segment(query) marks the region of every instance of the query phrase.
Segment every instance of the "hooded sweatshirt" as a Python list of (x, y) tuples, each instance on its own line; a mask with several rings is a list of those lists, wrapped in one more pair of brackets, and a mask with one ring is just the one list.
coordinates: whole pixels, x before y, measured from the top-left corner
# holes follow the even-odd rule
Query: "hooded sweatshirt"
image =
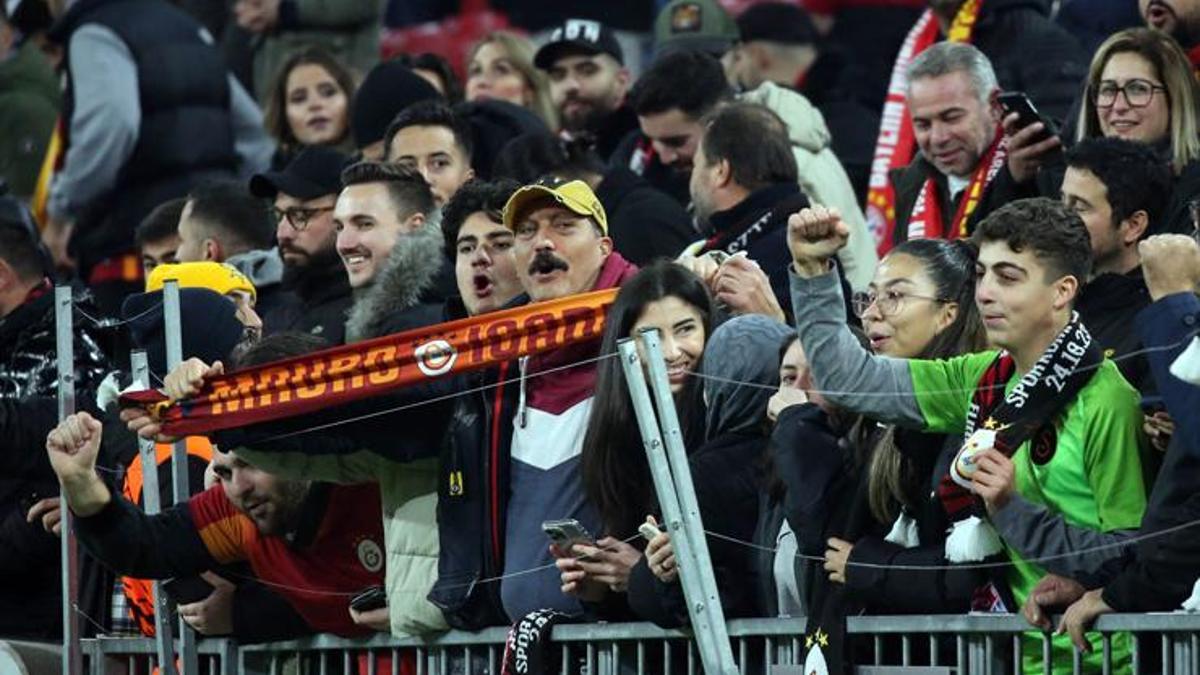
[[(587, 502), (579, 474), (582, 445), (593, 400), (599, 343), (595, 340), (520, 360), (520, 403), (512, 425), (510, 494), (506, 520), (504, 566), (506, 574), (551, 565), (539, 572), (504, 579), (501, 586), (502, 600), (507, 616), (514, 621), (537, 609), (549, 608), (575, 615), (582, 611), (577, 599), (561, 593), (559, 574), (548, 551), (549, 542), (540, 524), (547, 519), (576, 518), (591, 534), (599, 533), (601, 522), (595, 507)], [(637, 272), (636, 267), (614, 252), (606, 259), (593, 290), (617, 287)], [(552, 369), (553, 375), (539, 376)]]

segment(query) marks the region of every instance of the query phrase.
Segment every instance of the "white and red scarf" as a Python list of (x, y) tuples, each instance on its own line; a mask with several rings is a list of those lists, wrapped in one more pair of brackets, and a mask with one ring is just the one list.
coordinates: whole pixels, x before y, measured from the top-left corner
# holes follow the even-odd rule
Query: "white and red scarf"
[(960, 238), (968, 235), (967, 224), (986, 191), (1005, 164), (1007, 156), (1005, 139), (1002, 130), (998, 127), (996, 137), (981, 158), (972, 174), (952, 221), (946, 221), (937, 196), (937, 185), (934, 177), (927, 178), (916, 200), (907, 225), (907, 239), (930, 238)]
[[(914, 58), (938, 40), (939, 27), (932, 11), (927, 10), (918, 20), (903, 42), (894, 65), (881, 118), (881, 126), (872, 162), (866, 208), (867, 222), (881, 256), (891, 248), (894, 237), (895, 216), (895, 194), (889, 178), (889, 171), (909, 165), (916, 151), (915, 138), (907, 106), (906, 97), (908, 84), (907, 71)], [(970, 42), (984, 0), (966, 0), (955, 16), (947, 36), (948, 41)]]

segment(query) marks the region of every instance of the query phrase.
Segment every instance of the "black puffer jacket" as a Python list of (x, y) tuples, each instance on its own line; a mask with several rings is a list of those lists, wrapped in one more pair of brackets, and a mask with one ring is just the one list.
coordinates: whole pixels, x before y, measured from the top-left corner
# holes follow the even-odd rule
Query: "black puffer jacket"
[[(39, 523), (28, 524), (24, 516), (35, 501), (58, 494), (58, 485), (49, 469), (44, 449), (45, 435), (57, 422), (53, 401), (58, 389), (56, 351), (54, 292), (48, 281), (36, 289), (28, 301), (0, 320), (0, 448), (6, 469), (0, 473), (0, 573), (0, 636), (53, 640), (61, 631), (58, 539), (44, 531)], [(74, 315), (75, 389), (83, 399), (96, 388), (109, 366), (109, 359), (101, 348), (101, 335), (78, 310)], [(100, 315), (83, 292), (75, 295), (76, 305), (97, 319)]]
[[(55, 396), (57, 392), (57, 376), (54, 292), (47, 282), (34, 292), (34, 297), (0, 320), (0, 398), (13, 400), (33, 396)], [(105, 342), (101, 333), (80, 311), (74, 313), (75, 326), (74, 339), (76, 390), (94, 390), (109, 369), (109, 359), (100, 346)], [(99, 311), (92, 305), (90, 296), (85, 292), (75, 292), (75, 305), (89, 316), (99, 318)]]

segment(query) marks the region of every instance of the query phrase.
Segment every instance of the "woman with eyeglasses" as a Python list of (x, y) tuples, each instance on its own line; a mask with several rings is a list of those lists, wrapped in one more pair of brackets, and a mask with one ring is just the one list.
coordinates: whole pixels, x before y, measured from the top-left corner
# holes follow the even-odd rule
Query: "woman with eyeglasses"
[[(801, 554), (824, 557), (802, 590), (808, 617), (822, 617), (824, 627), (837, 622), (835, 617), (862, 611), (887, 613), (958, 613), (968, 611), (973, 592), (984, 581), (977, 570), (927, 571), (900, 570), (896, 566), (945, 566), (944, 543), (948, 522), (937, 498), (931, 495), (961, 439), (901, 429), (863, 418), (850, 431), (840, 461), (815, 454), (805, 447), (782, 447), (778, 428), (772, 453), (777, 474), (786, 486), (785, 511)], [(873, 352), (898, 358), (946, 358), (983, 349), (985, 335), (974, 300), (975, 254), (970, 244), (961, 240), (923, 239), (906, 241), (890, 251), (879, 264), (867, 291), (855, 295), (853, 304)], [(786, 410), (780, 414), (780, 427), (790, 423)]]
[(1130, 28), (1112, 35), (1099, 46), (1091, 62), (1081, 110), (1073, 134), (1064, 129), (1060, 137), (1047, 138), (1041, 125), (1034, 124), (1018, 129), (1018, 115), (1012, 112), (1004, 122), (1008, 138), (1008, 168), (1014, 182), (1027, 185), (1036, 180), (1036, 192), (1053, 199), (1058, 197), (1066, 168), (1061, 151), (1062, 144), (1096, 137), (1119, 138), (1152, 146), (1175, 176), (1174, 190), (1160, 217), (1148, 227), (1147, 234), (1194, 232), (1189, 203), (1200, 191), (1200, 93), (1190, 61), (1178, 44), (1167, 34), (1146, 28)]

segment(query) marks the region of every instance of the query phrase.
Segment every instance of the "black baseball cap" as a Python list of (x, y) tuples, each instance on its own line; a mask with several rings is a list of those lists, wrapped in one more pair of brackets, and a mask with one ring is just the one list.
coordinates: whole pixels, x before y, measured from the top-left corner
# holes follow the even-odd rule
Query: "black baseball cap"
[(739, 15), (736, 20), (741, 42), (763, 41), (789, 45), (809, 45), (818, 42), (818, 34), (810, 16), (804, 9), (793, 4), (781, 2), (763, 2), (751, 6)]
[(604, 24), (594, 20), (571, 18), (553, 30), (548, 41), (539, 48), (534, 57), (534, 65), (541, 70), (549, 70), (560, 57), (567, 53), (581, 53), (589, 55), (608, 54), (624, 66), (623, 51), (613, 31)]
[(249, 188), (253, 195), (260, 198), (273, 199), (281, 192), (292, 197), (305, 201), (340, 192), (342, 186), (340, 176), (349, 159), (346, 155), (325, 146), (310, 146), (301, 150), (283, 170), (258, 174), (251, 178)]

